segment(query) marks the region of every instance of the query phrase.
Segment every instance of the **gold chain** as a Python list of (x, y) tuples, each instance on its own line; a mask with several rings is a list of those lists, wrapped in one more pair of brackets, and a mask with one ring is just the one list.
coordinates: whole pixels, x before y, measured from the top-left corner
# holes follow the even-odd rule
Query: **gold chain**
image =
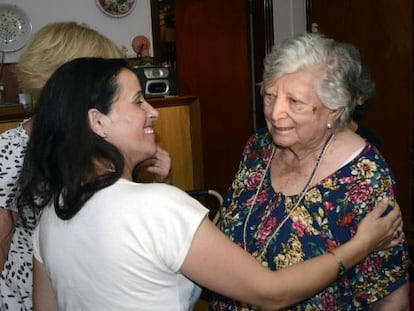
[[(319, 155), (314, 168), (310, 176), (295, 205), (288, 214), (282, 221), (268, 239), (262, 251), (257, 258), (262, 259), (270, 243), (281, 228), (286, 222), (297, 208), (309, 189), (312, 181), (320, 165), (321, 161), (325, 154), (331, 141), (333, 140), (334, 134), (331, 134), (325, 143)], [(276, 147), (274, 145), (272, 151), (268, 164), (267, 164), (260, 183), (255, 194), (254, 198), (245, 221), (243, 229), (243, 238), (244, 250), (248, 251), (247, 250), (247, 226), (249, 221), (259, 193), (262, 187), (267, 173), (276, 151)]]

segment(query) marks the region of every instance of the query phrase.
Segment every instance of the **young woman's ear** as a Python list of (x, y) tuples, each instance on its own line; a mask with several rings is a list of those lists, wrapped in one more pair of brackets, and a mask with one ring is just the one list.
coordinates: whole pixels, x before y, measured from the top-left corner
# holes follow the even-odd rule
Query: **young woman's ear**
[(103, 138), (106, 138), (105, 124), (104, 119), (106, 116), (96, 109), (94, 108), (88, 110), (88, 118), (89, 126), (91, 127), (92, 131), (98, 135)]

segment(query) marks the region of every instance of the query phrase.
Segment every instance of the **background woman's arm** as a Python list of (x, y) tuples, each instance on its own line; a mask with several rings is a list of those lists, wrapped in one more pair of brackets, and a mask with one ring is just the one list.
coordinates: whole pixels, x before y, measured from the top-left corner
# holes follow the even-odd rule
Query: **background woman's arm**
[(0, 207), (0, 271), (2, 271), (7, 258), (10, 247), (11, 240), (14, 232), (15, 226), (15, 220), (17, 217), (17, 213), (11, 211), (4, 208)]
[(52, 285), (49, 279), (44, 265), (34, 258), (33, 259), (33, 311), (58, 311), (57, 304)]
[(391, 310), (396, 311), (410, 311), (409, 301), (408, 296), (409, 298), (409, 283), (407, 282), (389, 295), (385, 297), (379, 301), (375, 303), (371, 309), (371, 311), (387, 311)]

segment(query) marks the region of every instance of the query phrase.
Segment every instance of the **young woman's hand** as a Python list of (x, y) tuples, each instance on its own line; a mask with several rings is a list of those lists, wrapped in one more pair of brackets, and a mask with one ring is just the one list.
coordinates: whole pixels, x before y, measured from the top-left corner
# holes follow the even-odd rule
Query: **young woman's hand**
[(384, 216), (383, 215), (389, 205), (388, 199), (384, 199), (379, 203), (378, 203), (370, 213), (368, 213), (358, 226), (358, 230), (354, 238), (357, 239), (367, 247), (367, 253), (383, 250), (392, 247), (396, 246), (401, 243), (404, 235), (403, 232), (403, 223), (399, 205), (396, 203), (392, 210)]

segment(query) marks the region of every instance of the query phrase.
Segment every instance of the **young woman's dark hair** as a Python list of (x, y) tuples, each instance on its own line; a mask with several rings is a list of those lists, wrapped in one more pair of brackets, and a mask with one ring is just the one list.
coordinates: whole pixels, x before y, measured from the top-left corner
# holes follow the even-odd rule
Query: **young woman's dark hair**
[[(88, 122), (88, 109), (95, 108), (104, 114), (108, 114), (119, 91), (118, 87), (117, 78), (121, 70), (129, 67), (124, 59), (78, 58), (63, 65), (53, 74), (44, 87), (39, 99), (33, 128), (19, 182), (21, 191), (18, 197), (19, 212), (24, 218), (25, 208), (32, 208), (35, 213), (42, 209), (50, 200), (54, 200), (56, 213), (62, 219), (69, 219), (75, 215), (86, 201), (97, 191), (113, 183), (121, 177), (124, 165), (123, 157), (117, 148), (92, 131)], [(110, 165), (115, 170), (97, 177), (95, 168), (96, 160)]]

